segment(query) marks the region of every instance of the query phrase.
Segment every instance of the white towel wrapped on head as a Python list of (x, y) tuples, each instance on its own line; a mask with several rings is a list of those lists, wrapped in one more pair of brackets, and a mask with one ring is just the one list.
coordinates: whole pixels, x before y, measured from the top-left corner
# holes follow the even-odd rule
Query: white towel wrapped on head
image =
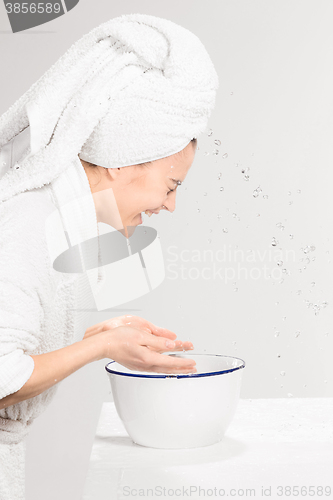
[(15, 194), (50, 183), (65, 169), (74, 155), (79, 155), (82, 159), (107, 168), (113, 168), (150, 161), (171, 155), (181, 150), (195, 137), (204, 131), (214, 105), (218, 81), (216, 72), (209, 56), (199, 39), (188, 30), (170, 21), (147, 15), (133, 14), (112, 19), (95, 28), (76, 42), (0, 119), (0, 149), (30, 125), (31, 145), (29, 153), (3, 175), (0, 181), (0, 202)]

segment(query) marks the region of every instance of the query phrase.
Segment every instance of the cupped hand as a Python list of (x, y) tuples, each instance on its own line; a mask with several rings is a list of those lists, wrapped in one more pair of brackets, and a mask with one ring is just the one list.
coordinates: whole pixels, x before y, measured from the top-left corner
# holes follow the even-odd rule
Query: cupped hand
[(190, 359), (173, 356), (164, 355), (163, 352), (172, 352), (180, 349), (172, 339), (159, 335), (135, 327), (131, 325), (117, 326), (110, 330), (104, 330), (99, 334), (105, 341), (103, 356), (114, 360), (126, 367), (132, 370), (162, 373), (196, 373), (195, 361)]
[[(128, 315), (124, 315), (114, 318), (112, 318), (96, 324), (88, 328), (85, 333), (84, 338), (87, 338), (97, 334), (103, 332), (122, 326), (130, 326), (144, 332), (152, 334), (158, 337), (164, 337), (173, 340), (175, 343), (173, 350), (175, 351), (192, 350), (194, 345), (189, 341), (176, 340), (177, 337), (175, 333), (167, 329), (157, 326), (143, 318), (136, 316)], [(166, 350), (160, 349), (159, 347), (149, 346), (149, 349), (162, 353)]]

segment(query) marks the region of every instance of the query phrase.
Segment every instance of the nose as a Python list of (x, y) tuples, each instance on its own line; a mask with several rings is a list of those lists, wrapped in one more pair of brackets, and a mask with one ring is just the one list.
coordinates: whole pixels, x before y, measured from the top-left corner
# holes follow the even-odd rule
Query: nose
[(176, 197), (176, 191), (174, 191), (169, 194), (168, 195), (164, 203), (163, 207), (164, 207), (169, 211), (172, 213), (175, 209), (176, 203), (175, 205)]

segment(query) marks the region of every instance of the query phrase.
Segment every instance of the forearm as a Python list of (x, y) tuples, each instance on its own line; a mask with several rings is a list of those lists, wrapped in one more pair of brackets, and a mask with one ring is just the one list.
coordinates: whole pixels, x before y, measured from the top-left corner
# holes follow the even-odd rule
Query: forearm
[(24, 400), (29, 399), (40, 394), (67, 377), (82, 367), (89, 363), (104, 358), (104, 353), (102, 347), (103, 345), (98, 337), (92, 336), (81, 341), (55, 351), (39, 355), (30, 356), (34, 359), (34, 369), (31, 376), (21, 389), (14, 393), (0, 400), (0, 410)]

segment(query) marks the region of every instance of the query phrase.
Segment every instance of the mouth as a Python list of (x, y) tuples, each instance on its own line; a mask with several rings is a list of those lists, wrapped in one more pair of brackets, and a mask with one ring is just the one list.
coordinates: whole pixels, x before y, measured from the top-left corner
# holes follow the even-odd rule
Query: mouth
[(147, 209), (144, 213), (147, 215), (149, 216), (147, 217), (151, 217), (152, 214), (159, 214), (159, 210), (157, 211)]

